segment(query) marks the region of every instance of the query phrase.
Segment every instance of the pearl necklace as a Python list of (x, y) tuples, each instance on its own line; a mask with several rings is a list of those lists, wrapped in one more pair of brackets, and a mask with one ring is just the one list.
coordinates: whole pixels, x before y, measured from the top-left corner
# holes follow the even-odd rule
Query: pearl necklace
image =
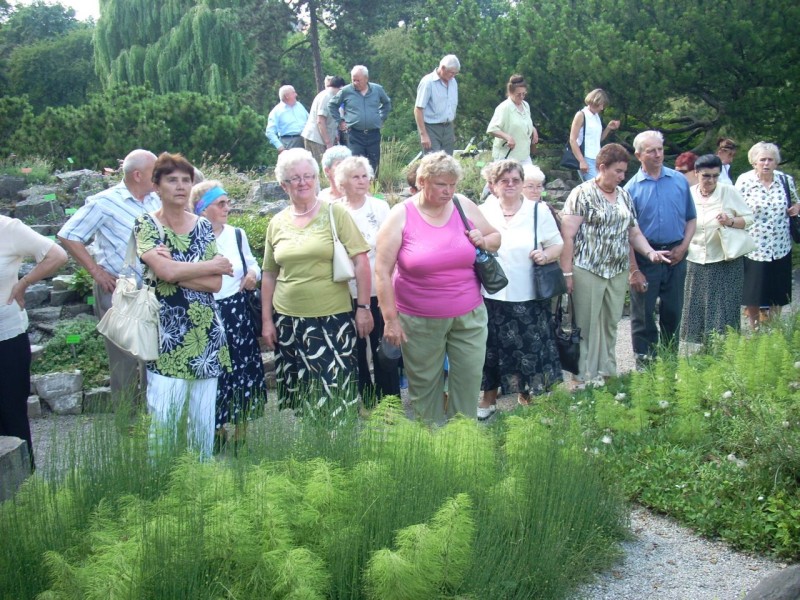
[(319, 198), (317, 198), (316, 201), (307, 211), (298, 213), (293, 210), (291, 211), (293, 216), (297, 217), (304, 216), (308, 214), (314, 210), (320, 202)]

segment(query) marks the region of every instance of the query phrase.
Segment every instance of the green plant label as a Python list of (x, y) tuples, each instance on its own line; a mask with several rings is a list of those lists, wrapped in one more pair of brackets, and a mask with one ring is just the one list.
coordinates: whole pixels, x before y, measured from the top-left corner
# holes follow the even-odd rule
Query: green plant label
[(72, 158), (71, 157), (67, 157), (67, 159), (66, 159), (69, 164), (73, 164), (74, 162)]
[(68, 208), (66, 209), (65, 210), (65, 215), (70, 216), (74, 215), (77, 211), (77, 208)]
[(43, 199), (48, 201), (52, 201), (56, 200), (56, 194), (54, 193), (50, 193), (52, 194), (47, 194), (43, 196)]
[(47, 235), (49, 236), (44, 236), (51, 240), (56, 241), (57, 241), (57, 239), (55, 235)]
[(475, 163), (477, 167), (481, 168), (485, 166), (485, 162), (481, 161), (476, 161), (476, 163)]
[(81, 340), (81, 336), (78, 334), (74, 334), (70, 335), (67, 335), (65, 339), (67, 344), (79, 344)]
[(86, 304), (92, 306), (96, 303), (95, 302), (94, 296), (87, 296), (86, 299)]

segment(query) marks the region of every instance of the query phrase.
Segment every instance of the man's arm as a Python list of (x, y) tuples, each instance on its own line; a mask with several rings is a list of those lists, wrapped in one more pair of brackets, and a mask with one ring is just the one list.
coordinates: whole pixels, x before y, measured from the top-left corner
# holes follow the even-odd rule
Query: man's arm
[(328, 112), (329, 116), (339, 122), (342, 120), (340, 115), (339, 108), (342, 103), (344, 88), (341, 90), (331, 98), (328, 104)]
[(381, 118), (381, 123), (385, 122), (392, 108), (392, 104), (390, 99), (381, 85), (381, 97), (380, 95), (381, 104), (379, 113)]
[(424, 122), (424, 113), (423, 108), (417, 107), (414, 108), (414, 116), (419, 133), (422, 146), (425, 151), (431, 150), (431, 143)]
[(82, 242), (74, 240), (69, 240), (61, 236), (57, 236), (59, 241), (64, 248), (81, 266), (85, 268), (103, 291), (110, 293), (114, 291), (116, 283), (116, 276), (108, 272), (97, 264)]
[(282, 144), (278, 135), (276, 109), (274, 108), (269, 112), (268, 121), (265, 134), (272, 145), (280, 152), (284, 149)]

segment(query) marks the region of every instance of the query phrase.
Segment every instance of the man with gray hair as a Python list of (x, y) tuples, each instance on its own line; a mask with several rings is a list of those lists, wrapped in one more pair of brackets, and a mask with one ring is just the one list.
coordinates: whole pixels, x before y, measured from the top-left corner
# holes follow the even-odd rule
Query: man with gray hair
[(325, 89), (317, 94), (310, 107), (308, 119), (302, 132), (305, 148), (311, 152), (315, 159), (319, 163), (324, 152), (329, 148), (338, 143), (338, 119), (328, 119), (329, 113), (329, 101), (345, 84), (344, 79), (338, 76), (325, 76)]
[[(652, 262), (631, 247), (629, 270), (632, 344), (639, 365), (653, 357), (659, 344), (663, 347), (675, 349), (677, 345), (676, 334), (679, 328), (683, 305), (686, 264), (684, 259), (696, 228), (696, 210), (686, 178), (677, 172), (664, 166), (663, 136), (660, 132), (650, 130), (638, 134), (633, 142), (636, 156), (641, 164), (640, 170), (624, 187), (632, 197), (639, 227), (653, 249), (657, 251), (668, 251), (669, 262)], [(656, 302), (660, 299), (658, 327), (655, 320)]]
[(266, 136), (272, 145), (277, 149), (279, 153), (287, 148), (304, 148), (303, 139), (301, 133), (308, 119), (308, 113), (304, 106), (297, 101), (297, 94), (292, 85), (284, 85), (279, 90), (279, 103), (269, 112), (266, 130)]
[(333, 96), (329, 102), (329, 115), (338, 122), (342, 120), (339, 111), (340, 106), (344, 112), (344, 121), (348, 129), (348, 145), (354, 156), (366, 156), (377, 175), (380, 159), (381, 129), (392, 108), (391, 101), (381, 85), (370, 83), (367, 67), (358, 64), (351, 71), (351, 84), (343, 87), (340, 92)]
[(460, 70), (460, 63), (457, 57), (451, 54), (442, 58), (437, 69), (423, 77), (418, 84), (414, 115), (424, 153), (443, 151), (450, 155), (454, 153), (455, 142), (454, 121), (458, 104), (458, 85), (455, 78)]
[[(162, 206), (160, 200), (154, 192), (152, 177), (156, 156), (147, 150), (137, 149), (128, 154), (122, 164), (123, 178), (120, 183), (104, 191), (87, 198), (84, 205), (65, 223), (57, 235), (61, 244), (78, 263), (88, 271), (94, 280), (94, 313), (100, 319), (111, 306), (111, 301), (117, 278), (123, 270), (128, 243), (131, 237), (135, 219), (142, 214), (154, 212)], [(137, 391), (143, 399), (146, 380), (143, 363), (106, 340), (105, 344), (109, 361), (111, 389), (115, 395), (123, 392), (135, 394), (130, 399), (136, 398)], [(92, 253), (85, 247), (93, 240)], [(135, 268), (141, 276), (140, 264), (136, 262)]]

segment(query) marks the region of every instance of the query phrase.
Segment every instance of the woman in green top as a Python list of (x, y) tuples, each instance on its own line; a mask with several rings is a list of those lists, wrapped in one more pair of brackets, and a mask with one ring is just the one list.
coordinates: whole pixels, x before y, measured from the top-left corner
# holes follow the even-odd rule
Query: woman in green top
[[(373, 320), (370, 310), (371, 274), (367, 254), (369, 247), (344, 206), (320, 201), (317, 193), (319, 168), (311, 153), (303, 149), (292, 149), (280, 153), (275, 170), (276, 178), (290, 198), (290, 205), (271, 220), (267, 229), (262, 285), (263, 336), (268, 347), (275, 349), (276, 376), (280, 407), (299, 409), (309, 414), (323, 413), (332, 418), (340, 418), (343, 411), (356, 403), (355, 349), (356, 335), (363, 338), (372, 330)], [(333, 282), (333, 249), (331, 215), (334, 220), (337, 234), (354, 263), (357, 292), (355, 316), (347, 282)]]
[(220, 290), (223, 275), (233, 275), (232, 263), (217, 252), (216, 240), (210, 222), (185, 210), (194, 179), (194, 167), (183, 156), (164, 152), (158, 158), (153, 169), (153, 181), (162, 203), (162, 209), (137, 218), (134, 228), (139, 256), (149, 268), (148, 282), (154, 286), (159, 303), (159, 322), (160, 338), (158, 359), (148, 363), (147, 399), (148, 411), (152, 415), (151, 436), (157, 439), (162, 435), (174, 436), (177, 430), (176, 422), (186, 408), (189, 426), (189, 444), (205, 458), (210, 457), (213, 445), (217, 377), (232, 368), (224, 329), (215, 305), (213, 293)]
[(486, 132), (495, 138), (492, 151), (493, 160), (510, 159), (516, 160), (523, 165), (531, 164), (530, 150), (532, 144), (538, 143), (538, 133), (532, 121), (530, 107), (525, 100), (527, 93), (527, 84), (522, 76), (516, 74), (511, 76), (507, 85), (507, 98), (497, 106)]

